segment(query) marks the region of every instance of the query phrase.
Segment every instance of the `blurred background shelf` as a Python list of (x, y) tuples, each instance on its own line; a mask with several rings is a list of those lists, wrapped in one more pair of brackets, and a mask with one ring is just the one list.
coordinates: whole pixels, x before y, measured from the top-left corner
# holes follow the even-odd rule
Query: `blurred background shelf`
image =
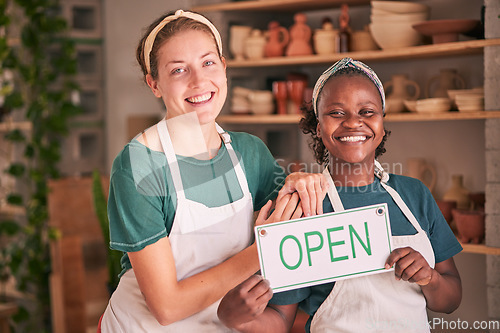
[[(270, 0), (264, 1), (249, 1), (229, 2), (196, 6), (192, 7), (192, 10), (198, 12), (223, 11), (274, 11), (272, 10), (281, 11), (295, 11), (319, 9), (336, 8), (346, 2), (345, 0)], [(367, 5), (371, 2), (368, 0), (349, 0), (349, 6)]]
[[(408, 112), (396, 113), (390, 113), (386, 115), (385, 121), (390, 122), (408, 122), (425, 121), (448, 120), (463, 120), (486, 119), (500, 119), (500, 111), (487, 111), (465, 112), (455, 112), (432, 113), (412, 113)], [(300, 115), (256, 115), (250, 114), (248, 115), (222, 115), (217, 118), (218, 123), (235, 124), (298, 124), (302, 116)]]

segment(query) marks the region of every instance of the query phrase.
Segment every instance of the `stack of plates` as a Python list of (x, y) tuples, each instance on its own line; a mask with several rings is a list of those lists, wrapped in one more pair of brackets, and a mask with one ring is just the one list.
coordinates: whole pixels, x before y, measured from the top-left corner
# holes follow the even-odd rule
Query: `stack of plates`
[(455, 104), (459, 111), (464, 112), (471, 112), (484, 110), (484, 92), (483, 88), (476, 88), (472, 89), (448, 90), (448, 94)]
[(390, 49), (406, 47), (418, 45), (422, 42), (422, 34), (413, 29), (412, 25), (427, 20), (429, 15), (429, 7), (423, 4), (406, 1), (393, 1), (371, 0), (371, 17), (370, 30), (375, 41), (381, 49)]

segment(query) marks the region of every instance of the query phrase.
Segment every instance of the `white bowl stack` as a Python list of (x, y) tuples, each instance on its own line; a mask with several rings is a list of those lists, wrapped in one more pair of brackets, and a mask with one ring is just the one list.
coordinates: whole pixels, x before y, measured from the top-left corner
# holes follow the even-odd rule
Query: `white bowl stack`
[(448, 94), (460, 112), (472, 112), (484, 110), (484, 88), (474, 88), (472, 89), (448, 90)]
[(389, 49), (409, 47), (421, 44), (423, 37), (420, 33), (413, 29), (412, 25), (427, 20), (429, 16), (429, 7), (423, 4), (405, 1), (392, 1), (372, 0), (371, 3), (370, 30), (375, 41), (381, 49)]

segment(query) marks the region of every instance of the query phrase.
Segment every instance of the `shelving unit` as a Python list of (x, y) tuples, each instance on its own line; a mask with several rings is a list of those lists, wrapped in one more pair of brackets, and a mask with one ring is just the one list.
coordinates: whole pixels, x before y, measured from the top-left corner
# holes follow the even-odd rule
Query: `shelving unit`
[[(432, 113), (415, 113), (411, 112), (393, 113), (386, 114), (385, 121), (388, 122), (406, 122), (448, 120), (460, 120), (483, 119), (487, 119), (500, 118), (500, 111), (488, 111), (462, 112), (450, 111), (452, 112)], [(218, 123), (235, 124), (298, 124), (302, 116), (300, 115), (222, 115), (217, 118)]]
[(396, 49), (380, 50), (357, 52), (340, 53), (328, 55), (318, 55), (287, 57), (283, 57), (265, 58), (257, 60), (243, 60), (239, 61), (233, 60), (227, 60), (228, 67), (233, 68), (269, 67), (278, 66), (309, 65), (317, 65), (330, 64), (345, 57), (349, 57), (363, 61), (380, 61), (403, 60), (422, 58), (431, 58), (462, 55), (482, 54), (484, 47), (500, 45), (500, 38), (495, 39), (490, 39), (463, 41), (457, 42), (416, 46)]
[[(229, 69), (234, 69), (240, 72), (257, 69), (293, 68), (299, 66), (329, 65), (344, 57), (349, 57), (369, 63), (377, 62), (402, 61), (410, 61), (418, 59), (432, 59), (462, 56), (481, 55), (485, 47), (500, 46), (500, 38), (492, 39), (470, 40), (439, 44), (424, 45), (395, 49), (358, 52), (351, 52), (339, 54), (321, 55), (316, 54), (307, 56), (265, 58), (256, 60), (241, 60), (227, 59), (226, 63)], [(257, 19), (262, 12), (280, 12), (286, 15), (299, 11), (312, 11), (320, 9), (336, 9), (346, 2), (350, 7), (359, 6), (369, 6), (371, 1), (357, 0), (265, 0), (245, 1), (225, 2), (206, 5), (194, 6), (193, 10), (199, 12), (222, 12), (223, 16), (234, 13), (253, 15)], [(495, 111), (420, 113), (407, 112), (386, 114), (385, 121), (395, 123), (432, 122), (436, 121), (453, 122), (460, 120), (473, 120), (500, 119), (500, 109)], [(302, 116), (290, 114), (286, 115), (222, 114), (217, 119), (218, 123), (239, 126), (249, 125), (258, 128), (272, 128), (279, 125), (297, 125)], [(485, 254), (500, 255), (500, 248), (487, 247), (483, 244), (462, 244), (464, 252)]]
[[(344, 0), (268, 0), (264, 1), (250, 1), (230, 2), (213, 4), (196, 6), (192, 7), (192, 11), (202, 12), (225, 11), (281, 11), (279, 12), (287, 11), (291, 12), (305, 10), (312, 10), (332, 8), (340, 7), (340, 5), (347, 2)], [(370, 0), (349, 0), (348, 2), (350, 6), (369, 5)]]

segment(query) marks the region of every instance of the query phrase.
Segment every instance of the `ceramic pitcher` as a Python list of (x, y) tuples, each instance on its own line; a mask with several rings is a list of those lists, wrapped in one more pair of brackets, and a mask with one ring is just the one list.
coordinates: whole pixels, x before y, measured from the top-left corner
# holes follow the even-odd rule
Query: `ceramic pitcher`
[(420, 180), (428, 187), (431, 192), (434, 190), (436, 183), (437, 179), (437, 175), (436, 170), (432, 165), (422, 158), (409, 158), (406, 164), (407, 170), (406, 175)]
[(285, 48), (288, 43), (289, 39), (289, 34), (287, 29), (281, 26), (280, 26), (279, 22), (275, 21), (271, 21), (268, 25), (268, 30), (266, 33), (267, 40), (264, 53), (265, 57), (276, 57), (283, 56)]
[(448, 90), (465, 89), (465, 81), (462, 76), (459, 75), (455, 69), (441, 69), (439, 74), (432, 77), (427, 81), (426, 86), (426, 97), (435, 97), (448, 98)]
[[(396, 74), (391, 76), (391, 80), (383, 84), (387, 95), (386, 98), (386, 112), (400, 112), (404, 110), (404, 100), (413, 100), (417, 99), (420, 94), (420, 88), (418, 84), (414, 81), (409, 79), (406, 74)], [(408, 88), (413, 88), (413, 94), (410, 93)], [(389, 94), (387, 92), (390, 90)]]
[(452, 201), (457, 201), (457, 209), (469, 209), (470, 205), (470, 199), (469, 195), (470, 191), (464, 187), (463, 180), (463, 175), (459, 174), (455, 174), (457, 175), (452, 175), (452, 184), (448, 190), (444, 193), (443, 200)]

